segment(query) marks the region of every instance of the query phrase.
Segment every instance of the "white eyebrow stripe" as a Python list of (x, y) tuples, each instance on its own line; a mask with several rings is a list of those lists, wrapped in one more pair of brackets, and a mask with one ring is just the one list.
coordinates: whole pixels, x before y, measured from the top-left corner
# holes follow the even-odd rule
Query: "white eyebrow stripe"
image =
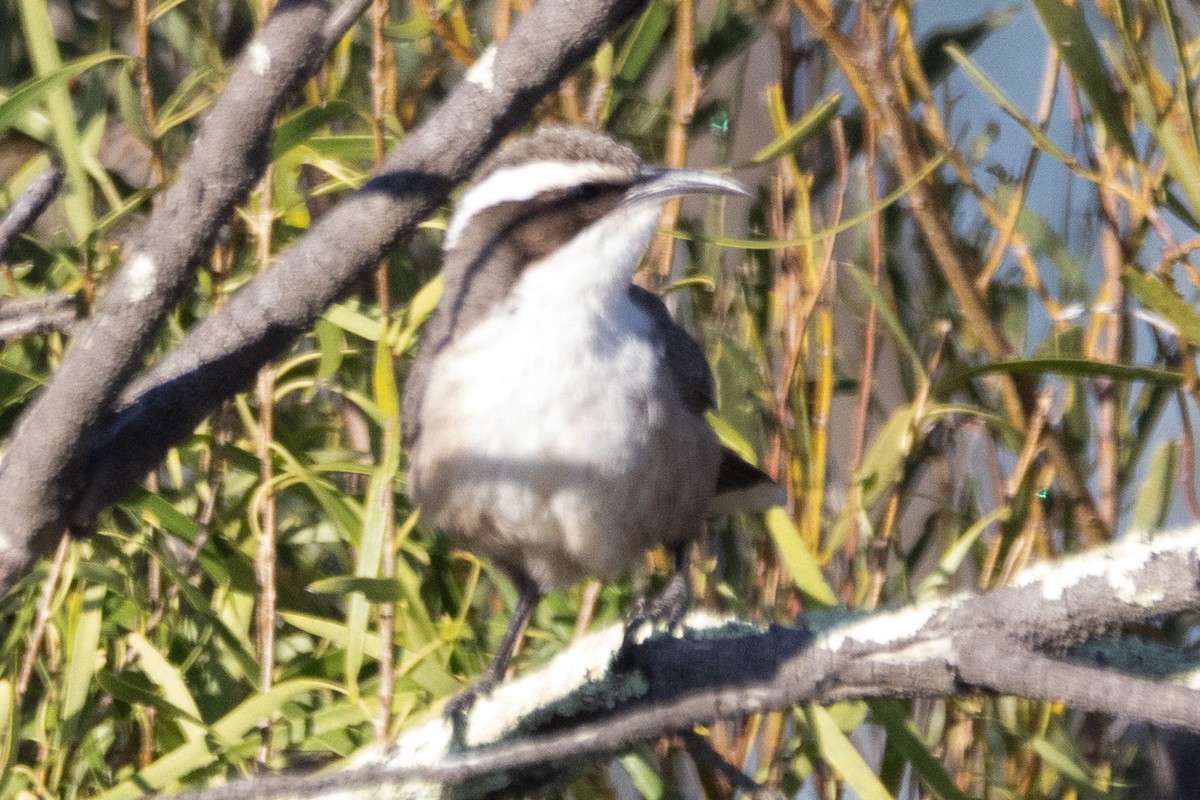
[(612, 164), (596, 162), (537, 161), (498, 170), (467, 190), (462, 196), (448, 224), (444, 244), (445, 251), (453, 249), (471, 219), (486, 209), (504, 202), (516, 202), (528, 200), (544, 192), (593, 181), (621, 182), (630, 178), (628, 170)]

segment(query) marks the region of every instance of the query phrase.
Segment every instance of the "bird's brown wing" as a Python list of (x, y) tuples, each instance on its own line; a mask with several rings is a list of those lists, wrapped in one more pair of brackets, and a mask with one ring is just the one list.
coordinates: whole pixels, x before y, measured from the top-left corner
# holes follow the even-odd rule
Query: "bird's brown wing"
[(715, 407), (715, 389), (713, 376), (702, 348), (686, 331), (673, 320), (664, 303), (653, 293), (640, 287), (631, 285), (629, 289), (630, 299), (650, 317), (653, 326), (651, 335), (662, 350), (667, 365), (681, 393), (684, 403), (690, 410), (699, 415)]
[[(630, 299), (652, 319), (652, 335), (662, 349), (667, 366), (675, 380), (687, 408), (699, 416), (715, 407), (715, 388), (713, 376), (702, 348), (687, 332), (672, 319), (664, 303), (654, 294), (640, 287), (630, 286)], [(762, 511), (785, 502), (786, 498), (782, 488), (766, 474), (726, 447), (722, 447), (713, 506), (710, 510), (713, 515), (735, 511)]]

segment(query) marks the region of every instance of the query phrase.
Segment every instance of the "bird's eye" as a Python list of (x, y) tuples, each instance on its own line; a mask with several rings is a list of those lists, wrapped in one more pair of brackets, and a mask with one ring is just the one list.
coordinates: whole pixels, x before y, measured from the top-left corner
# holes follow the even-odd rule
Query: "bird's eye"
[(576, 201), (584, 201), (592, 199), (600, 195), (606, 190), (610, 188), (608, 185), (600, 183), (583, 183), (572, 188), (569, 193), (569, 199)]

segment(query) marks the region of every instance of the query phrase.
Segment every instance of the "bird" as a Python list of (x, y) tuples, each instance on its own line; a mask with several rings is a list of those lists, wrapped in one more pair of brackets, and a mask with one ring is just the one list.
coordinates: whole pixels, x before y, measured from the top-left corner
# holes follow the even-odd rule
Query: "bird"
[(545, 593), (588, 577), (611, 578), (630, 569), (644, 551), (662, 545), (675, 551), (675, 572), (658, 600), (637, 602), (631, 621), (679, 623), (690, 601), (686, 552), (711, 516), (732, 511), (761, 511), (783, 502), (783, 489), (767, 475), (722, 445), (704, 415), (715, 406), (714, 379), (702, 348), (674, 319), (658, 296), (631, 281), (654, 234), (665, 200), (686, 194), (749, 195), (742, 183), (711, 171), (647, 166), (631, 148), (598, 131), (566, 126), (545, 126), (510, 141), (484, 162), (460, 197), (445, 229), (442, 297), (426, 328), (405, 382), (402, 407), (403, 441), (409, 456), (408, 489), (424, 520), (472, 552), (484, 556), (513, 582), (519, 597), (498, 650), (481, 676), (448, 704), (448, 713), (463, 711), (502, 680), (522, 628)]

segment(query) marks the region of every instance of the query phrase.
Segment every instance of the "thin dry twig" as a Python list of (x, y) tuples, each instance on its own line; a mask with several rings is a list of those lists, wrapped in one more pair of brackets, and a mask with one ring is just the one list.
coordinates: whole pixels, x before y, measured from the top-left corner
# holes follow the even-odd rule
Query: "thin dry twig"
[[(200, 263), (206, 259), (221, 226), (261, 173), (270, 150), (261, 145), (267, 141), (276, 112), (293, 87), (318, 68), (330, 9), (316, 0), (288, 0), (261, 30), (231, 76), (225, 92), (213, 106), (174, 185), (158, 197), (149, 221), (127, 249), (129, 256), (64, 357), (53, 380), (25, 414), (0, 469), (0, 495), (6, 498), (0, 510), (0, 594), (24, 573), (30, 560), (50, 548), (67, 525), (67, 509), (81, 492), (75, 481), (89, 472), (81, 467), (115, 401), (158, 331), (160, 321), (172, 309)], [(124, 478), (126, 488), (138, 482), (157, 461), (141, 459)], [(263, 69), (262, 52), (269, 53), (269, 68)]]
[(64, 534), (59, 543), (43, 584), (37, 613), (20, 667), (17, 683), (17, 694), (22, 695), (27, 691), (37, 657), (40, 650), (46, 626), (52, 614), (51, 603), (70, 546), (70, 537)]
[[(679, 0), (675, 7), (674, 56), (674, 78), (672, 84), (672, 99), (665, 140), (665, 165), (672, 167), (684, 167), (687, 161), (689, 130), (701, 95), (701, 84), (694, 65), (695, 31), (695, 10), (693, 0)], [(656, 291), (666, 286), (670, 281), (672, 273), (672, 258), (676, 243), (672, 237), (660, 236), (653, 241), (647, 261), (646, 276), (649, 288)], [(659, 229), (674, 230), (678, 223), (682, 202), (681, 198), (673, 198), (666, 203), (659, 221)]]
[[(796, 6), (828, 47), (869, 112), (877, 117), (882, 141), (886, 144), (902, 179), (908, 182), (918, 175), (929, 160), (904, 99), (904, 83), (896, 73), (888, 44), (884, 13), (868, 6), (860, 6), (863, 33), (853, 36), (843, 33), (827, 8), (816, 0), (794, 0)], [(956, 300), (964, 320), (991, 359), (1001, 361), (1010, 359), (1013, 353), (969, 275), (945, 205), (939, 199), (932, 178), (915, 184), (909, 195), (910, 208), (935, 263)], [(1046, 449), (1054, 464), (1063, 493), (1071, 502), (1081, 529), (1091, 542), (1108, 540), (1110, 533), (1097, 510), (1086, 482), (1056, 431), (1046, 433)], [(1004, 413), (1015, 427), (1024, 428), (1027, 422), (1029, 397), (1011, 376), (996, 377)], [(952, 149), (946, 152), (952, 161), (959, 155)], [(995, 224), (1002, 222), (997, 212)]]
[[(396, 80), (394, 50), (384, 38), (389, 16), (389, 0), (375, 0), (372, 6), (372, 57), (371, 80), (372, 113), (371, 124), (375, 164), (377, 168), (385, 161), (385, 129), (387, 118), (394, 113)], [(385, 739), (391, 727), (393, 691), (395, 678), (394, 659), (394, 642), (396, 607), (395, 602), (383, 602), (379, 607), (379, 637), (380, 643), (378, 708), (374, 720), (376, 736), (381, 740)], [(383, 495), (383, 529), (381, 579), (390, 580), (395, 578), (395, 513), (393, 492), (389, 491)], [(375, 270), (375, 296), (380, 315), (386, 326), (391, 314), (391, 306), (388, 270), (390, 261), (383, 259)], [(394, 425), (396, 420), (388, 420), (384, 425)]]

